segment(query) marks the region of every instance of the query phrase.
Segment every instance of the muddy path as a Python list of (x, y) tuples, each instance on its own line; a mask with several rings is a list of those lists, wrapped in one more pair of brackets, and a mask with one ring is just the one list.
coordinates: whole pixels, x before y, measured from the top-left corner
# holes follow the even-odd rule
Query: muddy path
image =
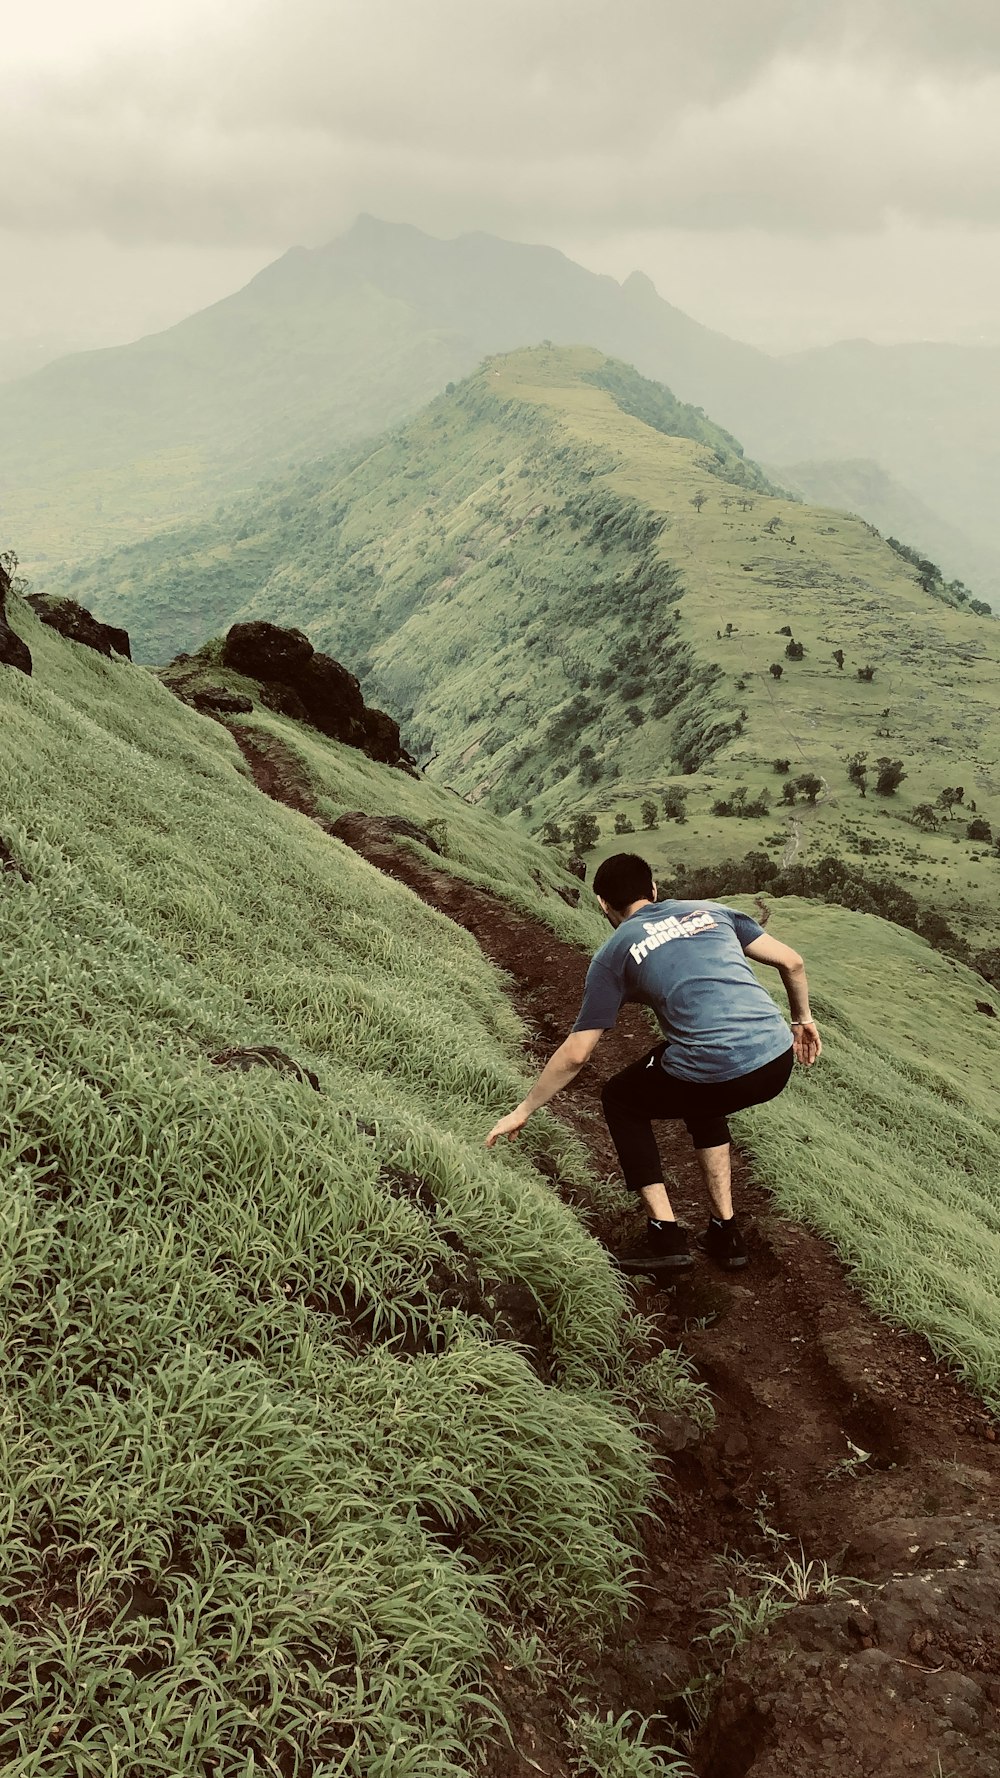
[[(830, 1246), (780, 1214), (736, 1148), (733, 1186), (752, 1256), (746, 1273), (723, 1276), (702, 1261), (668, 1289), (635, 1282), (636, 1306), (653, 1319), (658, 1341), (689, 1354), (714, 1397), (716, 1426), (698, 1439), (664, 1416), (657, 1435), (664, 1476), (662, 1515), (647, 1531), (641, 1606), (624, 1640), (593, 1677), (601, 1709), (663, 1715), (665, 1738), (691, 1724), (679, 1694), (710, 1657), (693, 1639), (706, 1630), (706, 1603), (721, 1596), (718, 1558), (726, 1551), (774, 1565), (786, 1553), (835, 1564), (880, 1583), (907, 1565), (934, 1568), (928, 1553), (995, 1519), (1000, 1498), (1000, 1445), (991, 1415), (919, 1338), (882, 1322), (852, 1287)], [(931, 1755), (943, 1735), (948, 1778), (980, 1773), (976, 1746), (996, 1732), (996, 1722), (964, 1730), (934, 1705), (925, 1737), (902, 1736), (900, 1764), (850, 1744), (862, 1731), (857, 1708), (836, 1728), (836, 1695), (844, 1693), (845, 1646), (861, 1662), (871, 1650), (864, 1626), (840, 1613), (830, 1651), (815, 1652), (795, 1710), (797, 1728), (815, 1690), (815, 1735), (790, 1764), (773, 1711), (745, 1705), (756, 1727), (719, 1738), (718, 1722), (705, 1724), (690, 1757), (701, 1778), (772, 1778), (772, 1774), (937, 1773)], [(537, 920), (433, 867), (404, 845), (393, 843), (366, 817), (346, 816), (326, 829), (469, 932), (508, 978), (513, 1000), (527, 1027), (530, 1060), (541, 1063), (571, 1027), (579, 1005), (587, 958)], [(626, 1009), (618, 1028), (603, 1039), (592, 1065), (556, 1103), (556, 1111), (583, 1139), (600, 1174), (617, 1175), (597, 1096), (604, 1079), (650, 1045), (649, 1029), (636, 1009)], [(520, 1747), (493, 1768), (505, 1778), (567, 1772), (554, 1715), (547, 1702), (511, 1692), (507, 1702)], [(661, 1146), (676, 1212), (694, 1230), (708, 1215), (696, 1163), (684, 1131), (662, 1125)], [(249, 729), (231, 728), (263, 791), (317, 819), (310, 793), (292, 758), (261, 751)], [(948, 1655), (948, 1668), (983, 1694), (987, 1713), (1000, 1703), (1000, 1646), (994, 1654)], [(883, 1728), (897, 1708), (896, 1670), (863, 1672), (867, 1692), (878, 1687)], [(919, 1674), (924, 1689), (941, 1673), (931, 1637), (932, 1658), (904, 1654), (885, 1658)], [(626, 1200), (620, 1221), (596, 1231), (612, 1249), (641, 1226)]]

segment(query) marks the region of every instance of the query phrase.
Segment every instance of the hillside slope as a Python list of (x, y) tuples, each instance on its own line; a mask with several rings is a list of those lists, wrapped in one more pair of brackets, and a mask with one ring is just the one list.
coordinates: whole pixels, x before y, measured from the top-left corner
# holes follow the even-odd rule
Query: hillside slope
[[(873, 457), (959, 535), (946, 571), (1000, 591), (1000, 561), (989, 515), (1000, 458), (996, 354), (961, 348), (839, 348), (781, 361), (702, 326), (664, 300), (641, 272), (622, 282), (589, 272), (555, 250), (473, 234), (442, 242), (414, 228), (363, 217), (343, 237), (317, 250), (295, 248), (232, 296), (163, 333), (125, 347), (75, 355), (5, 390), (5, 424), (0, 444), (0, 514), (31, 565), (70, 560), (206, 511), (221, 495), (293, 463), (328, 452), (409, 413), (484, 356), (550, 340), (563, 345), (590, 344), (668, 385), (736, 432), (755, 456), (774, 462), (836, 457)], [(916, 534), (911, 541), (933, 554), (934, 538)]]
[[(239, 618), (266, 617), (304, 627), (319, 645), (358, 664), (370, 695), (397, 713), (434, 777), (535, 825), (593, 810), (607, 851), (617, 819), (641, 826), (643, 801), (681, 778), (689, 824), (651, 839), (658, 866), (683, 857), (703, 864), (751, 846), (804, 858), (834, 850), (868, 868), (888, 868), (979, 943), (991, 942), (997, 860), (965, 836), (968, 817), (913, 827), (913, 812), (958, 785), (993, 832), (1000, 828), (1000, 629), (923, 589), (914, 568), (860, 520), (779, 497), (729, 436), (662, 389), (594, 351), (542, 348), (497, 360), (349, 464), (317, 464), (219, 515), (214, 524), (121, 553), (78, 575), (74, 591), (133, 632), (147, 656), (162, 658)], [(739, 786), (776, 804), (783, 779), (812, 772), (820, 782), (821, 801), (768, 809), (755, 819), (720, 820), (712, 808)], [(879, 757), (902, 758), (907, 777), (892, 798), (874, 795)], [(847, 757), (867, 756), (870, 794), (862, 800), (848, 780)], [(789, 631), (804, 657), (788, 660)]]
[[(996, 1292), (988, 1287), (1000, 1240), (991, 1188), (999, 1140), (991, 1093), (1000, 1025), (964, 1057), (952, 1053), (975, 983), (884, 923), (788, 905), (788, 934), (808, 945), (834, 1060), (826, 1081), (796, 1078), (775, 1140), (762, 1113), (751, 1136), (778, 1190), (831, 1229), (881, 1310), (925, 1333), (976, 1386), (978, 1402), (914, 1340), (874, 1319), (817, 1241), (777, 1218), (744, 1177), (757, 1269), (747, 1282), (692, 1277), (692, 1295), (631, 1318), (604, 1253), (557, 1193), (607, 1212), (608, 1198), (564, 1123), (543, 1116), (516, 1150), (484, 1153), (483, 1128), (522, 1086), (525, 1036), (504, 991), (530, 973), (540, 1034), (565, 1023), (583, 972), (580, 952), (466, 884), (477, 873), (510, 893), (511, 849), (486, 813), (456, 805), (444, 858), (410, 848), (374, 869), (304, 816), (265, 801), (245, 774), (232, 735), (175, 701), (151, 674), (62, 640), (11, 597), (7, 615), (32, 651), (33, 674), (0, 667), (0, 1141), (4, 1167), (0, 1451), (7, 1506), (0, 1579), (5, 1688), (0, 1759), (9, 1778), (175, 1778), (180, 1771), (328, 1778), (649, 1778), (657, 1756), (632, 1744), (638, 1714), (657, 1713), (657, 1735), (700, 1720), (716, 1737), (714, 1671), (729, 1658), (732, 1611), (809, 1593), (810, 1621), (784, 1631), (783, 1658), (808, 1662), (788, 1749), (807, 1734), (810, 1771), (835, 1778), (858, 1734), (852, 1699), (872, 1697), (872, 1664), (861, 1661), (840, 1689), (844, 1724), (822, 1703), (827, 1674), (842, 1670), (848, 1602), (774, 1547), (833, 1554), (876, 1529), (866, 1557), (884, 1633), (905, 1649), (920, 1611), (899, 1580), (914, 1533), (969, 1573), (959, 1602), (937, 1612), (929, 1670), (878, 1696), (863, 1748), (894, 1778), (945, 1734), (956, 1776), (978, 1778), (995, 1752), (983, 1666), (999, 1592), (977, 1527), (996, 1495)], [(281, 716), (255, 711), (232, 721), (262, 749), (292, 754), (324, 808), (407, 806), (429, 823), (447, 796)], [(520, 890), (591, 937), (597, 916), (547, 904), (551, 862), (525, 842), (513, 849)], [(464, 933), (418, 898), (430, 883), (455, 911), (478, 905), (505, 977)], [(640, 1405), (679, 1456), (664, 1500), (635, 1416)], [(674, 1351), (684, 1329), (717, 1393), (720, 1424)], [(597, 1107), (593, 1082), (563, 1113), (589, 1140)], [(638, 1517), (656, 1503), (644, 1526), (643, 1612), (634, 1611)], [(516, 1744), (481, 1747), (494, 1701)], [(635, 1009), (609, 1043), (626, 1050), (644, 1034)], [(881, 1760), (883, 1735), (905, 1727), (905, 1761)], [(567, 1708), (578, 1684), (603, 1701), (594, 1717)], [(872, 971), (893, 993), (885, 1019), (870, 1004)], [(807, 1141), (830, 1145), (829, 1181)], [(678, 1154), (685, 1203), (695, 1167)], [(947, 1643), (948, 1687), (934, 1684)]]
[(18, 1778), (48, 1749), (50, 1771), (171, 1778), (180, 1770), (385, 1773), (432, 1778), (467, 1771), (486, 1667), (522, 1615), (573, 1636), (626, 1610), (635, 1520), (651, 1485), (648, 1460), (619, 1398), (633, 1342), (609, 1261), (531, 1162), (588, 1185), (578, 1148), (549, 1120), (522, 1152), (486, 1155), (481, 1134), (490, 1109), (521, 1093), (520, 1027), (474, 943), (311, 824), (259, 796), (229, 735), (176, 702), (150, 675), (62, 641), (20, 607), (10, 615), (33, 652), (34, 675), (1, 668), (0, 873), (3, 1194), (3, 1469), (7, 1527), (0, 1558), (5, 1675), (0, 1764)]

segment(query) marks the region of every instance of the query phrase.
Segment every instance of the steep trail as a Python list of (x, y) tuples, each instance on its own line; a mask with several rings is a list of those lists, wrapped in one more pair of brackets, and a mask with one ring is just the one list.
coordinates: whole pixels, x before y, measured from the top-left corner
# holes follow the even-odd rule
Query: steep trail
[[(733, 1184), (752, 1255), (745, 1274), (720, 1275), (701, 1262), (669, 1289), (636, 1283), (636, 1306), (652, 1319), (660, 1344), (687, 1352), (715, 1398), (716, 1426), (698, 1440), (662, 1415), (656, 1436), (665, 1465), (662, 1516), (647, 1532), (643, 1603), (621, 1649), (606, 1656), (594, 1680), (603, 1709), (661, 1713), (683, 1728), (684, 1708), (669, 1702), (711, 1658), (703, 1645), (693, 1663), (689, 1644), (706, 1629), (705, 1602), (721, 1595), (718, 1558), (728, 1551), (773, 1564), (782, 1549), (880, 1578), (939, 1541), (928, 1526), (980, 1525), (993, 1519), (1000, 1496), (1000, 1447), (991, 1415), (918, 1336), (889, 1327), (854, 1290), (832, 1249), (807, 1229), (781, 1216), (736, 1149)], [(570, 1028), (578, 1010), (587, 958), (538, 920), (426, 863), (407, 846), (388, 842), (364, 815), (323, 822), (293, 757), (259, 745), (249, 727), (229, 725), (263, 792), (296, 808), (470, 933), (509, 980), (511, 996), (527, 1027), (529, 1061), (540, 1064)], [(595, 1064), (556, 1103), (557, 1114), (583, 1138), (599, 1174), (614, 1175), (617, 1167), (600, 1111), (600, 1082), (651, 1043), (640, 1010), (631, 1007), (602, 1041)], [(691, 1756), (700, 1778), (745, 1778), (743, 1774), (909, 1772), (910, 1766), (873, 1764), (843, 1765), (830, 1730), (830, 1765), (768, 1763), (773, 1726), (761, 1717), (760, 1744), (721, 1756), (707, 1725)], [(514, 1691), (505, 1699), (523, 1748), (490, 1768), (500, 1778), (525, 1778), (539, 1770), (555, 1778), (570, 1769), (552, 1745), (553, 1719), (542, 1702)], [(678, 1216), (695, 1229), (707, 1213), (697, 1166), (685, 1137), (661, 1125), (661, 1147)], [(617, 1224), (594, 1230), (612, 1248), (635, 1229), (627, 1203)], [(869, 1674), (865, 1683), (886, 1686), (883, 1710), (894, 1711), (889, 1676)], [(920, 1524), (917, 1544), (899, 1543), (894, 1527)], [(980, 1769), (954, 1757), (945, 1770), (961, 1778)], [(879, 1526), (885, 1529), (880, 1556), (871, 1539)]]

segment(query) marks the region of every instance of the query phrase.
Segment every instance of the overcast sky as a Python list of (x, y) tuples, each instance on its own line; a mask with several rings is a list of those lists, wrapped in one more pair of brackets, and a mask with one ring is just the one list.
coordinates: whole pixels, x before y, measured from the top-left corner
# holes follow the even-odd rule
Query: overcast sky
[(8, 0), (3, 26), (4, 106), (0, 121), (0, 337), (41, 333), (117, 341), (168, 323), (230, 291), (292, 243), (318, 244), (342, 231), (360, 209), (449, 235), (473, 228), (556, 245), (595, 269), (621, 276), (640, 266), (666, 297), (710, 324), (775, 350), (850, 336), (1000, 341), (1000, 4), (995, 0), (176, 0)]

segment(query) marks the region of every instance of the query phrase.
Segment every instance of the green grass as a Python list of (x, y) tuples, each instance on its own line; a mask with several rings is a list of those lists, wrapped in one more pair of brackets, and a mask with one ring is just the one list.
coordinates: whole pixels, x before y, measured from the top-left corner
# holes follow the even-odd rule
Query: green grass
[[(21, 869), (0, 875), (0, 1153), (3, 1159), (0, 1394), (4, 1537), (0, 1552), (0, 1764), (11, 1777), (162, 1778), (184, 1771), (438, 1778), (468, 1770), (486, 1664), (494, 1638), (523, 1620), (570, 1644), (603, 1634), (628, 1608), (635, 1523), (652, 1481), (629, 1410), (635, 1336), (607, 1258), (531, 1164), (541, 1154), (587, 1195), (579, 1151), (552, 1121), (541, 1121), (522, 1152), (486, 1153), (482, 1130), (522, 1087), (519, 1026), (474, 942), (301, 817), (267, 802), (248, 782), (229, 736), (176, 702), (152, 677), (65, 644), (21, 611), (15, 618), (35, 653), (35, 677), (3, 673), (2, 837)], [(322, 1090), (265, 1068), (231, 1073), (210, 1062), (227, 1045), (274, 1043), (317, 1072)], [(525, 1351), (506, 1332), (497, 1299), (520, 1301)]]
[(998, 1003), (975, 974), (939, 955), (922, 940), (872, 917), (789, 898), (774, 901), (770, 932), (802, 951), (813, 987), (812, 1006), (824, 1034), (825, 1054), (774, 1106), (740, 1118), (739, 1133), (751, 1151), (757, 1176), (772, 1189), (781, 1210), (810, 1224), (834, 1243), (859, 1287), (888, 1319), (926, 1335), (934, 1351), (954, 1365), (995, 1411), (1000, 1410), (1000, 1137), (995, 1086), (1000, 1074), (1000, 1020), (976, 1012), (976, 1000)]

